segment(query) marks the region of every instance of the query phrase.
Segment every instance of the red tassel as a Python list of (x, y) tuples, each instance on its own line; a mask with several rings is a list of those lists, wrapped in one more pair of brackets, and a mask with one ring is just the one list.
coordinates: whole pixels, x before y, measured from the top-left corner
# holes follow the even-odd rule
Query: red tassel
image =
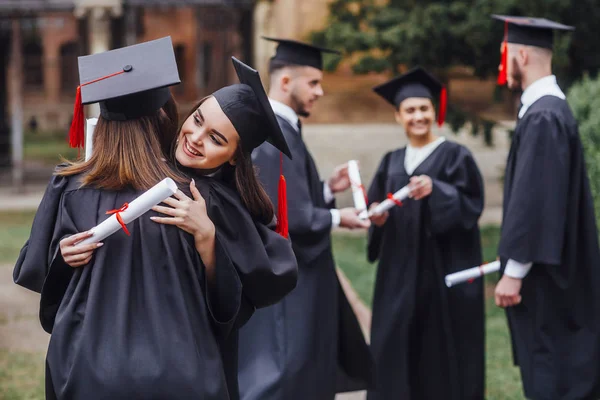
[(74, 105), (73, 120), (69, 132), (69, 143), (72, 148), (78, 148), (80, 149), (84, 147), (84, 113), (81, 92), (81, 86), (84, 86), (95, 83), (132, 70), (131, 65), (129, 69), (125, 68), (122, 70), (96, 79), (82, 84), (77, 88), (76, 97)]
[(287, 206), (287, 192), (286, 181), (283, 172), (283, 155), (281, 152), (280, 157), (280, 176), (278, 190), (278, 211), (276, 232), (287, 239), (289, 236), (289, 232)]
[(74, 107), (73, 118), (71, 126), (69, 132), (69, 141), (70, 147), (75, 148), (84, 148), (84, 115), (81, 94), (81, 89), (78, 85)]
[(508, 45), (507, 41), (508, 25), (508, 21), (505, 24), (505, 30), (504, 39), (502, 44), (501, 55), (501, 62), (499, 68), (499, 74), (497, 80), (497, 84), (501, 86), (505, 85), (507, 82), (507, 75), (508, 53)]
[(444, 123), (446, 114), (447, 106), (447, 91), (445, 87), (442, 87), (440, 94), (438, 119), (437, 123), (440, 128)]

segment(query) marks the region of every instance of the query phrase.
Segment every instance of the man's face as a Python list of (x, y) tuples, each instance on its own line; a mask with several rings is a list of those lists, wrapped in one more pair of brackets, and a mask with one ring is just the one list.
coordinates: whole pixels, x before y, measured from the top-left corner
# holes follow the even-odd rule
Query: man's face
[(289, 90), (291, 106), (299, 116), (308, 117), (311, 112), (315, 102), (324, 94), (321, 84), (323, 76), (322, 71), (316, 68), (307, 66), (302, 66), (294, 68), (291, 74), (289, 82)]

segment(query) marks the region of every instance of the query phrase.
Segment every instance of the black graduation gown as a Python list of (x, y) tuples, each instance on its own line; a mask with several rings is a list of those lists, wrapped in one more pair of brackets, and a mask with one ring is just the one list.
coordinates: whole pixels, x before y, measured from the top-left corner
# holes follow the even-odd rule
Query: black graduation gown
[[(372, 361), (358, 322), (338, 281), (330, 243), (331, 223), (330, 204), (324, 204), (323, 183), (319, 178), (316, 167), (300, 136), (286, 120), (277, 116), (286, 140), (294, 157), (293, 161), (284, 158), (284, 173), (286, 177), (290, 239), (298, 262), (299, 273), (297, 287), (277, 305), (257, 311), (240, 333), (239, 377), (241, 398), (245, 400), (293, 399), (332, 400), (337, 391), (356, 390), (367, 387), (371, 383)], [(259, 170), (259, 176), (273, 202), (277, 206), (280, 152), (269, 144), (264, 144), (254, 151), (253, 159)]]
[(371, 334), (371, 348), (375, 359), (377, 375), (377, 390), (368, 392), (368, 398), (386, 400), (392, 399), (413, 400), (434, 399), (471, 400), (484, 398), (484, 295), (482, 280), (448, 289), (444, 282), (444, 275), (481, 264), (480, 238), (477, 222), (483, 208), (484, 200), (483, 182), (477, 166), (469, 151), (461, 145), (447, 141), (439, 145), (409, 176), (404, 167), (405, 147), (385, 155), (375, 175), (368, 193), (369, 202), (382, 202), (388, 195), (408, 184), (411, 176), (429, 175), (434, 187), (430, 196), (420, 201), (407, 199), (402, 207), (394, 207), (385, 225), (380, 228), (373, 225), (369, 231), (368, 258), (372, 262), (379, 258), (374, 295)]
[(509, 258), (521, 262), (533, 262), (532, 269), (523, 280), (521, 304), (507, 309), (516, 365), (520, 367), (526, 396), (533, 399), (598, 399), (600, 395), (600, 257), (593, 204), (577, 124), (566, 101), (554, 96), (545, 96), (532, 104), (522, 119), (518, 122), (507, 161), (504, 190), (503, 221), (499, 252), (504, 265)]
[(213, 285), (207, 286), (202, 262), (194, 246), (193, 237), (176, 227), (155, 223), (148, 218), (157, 213), (150, 211), (128, 225), (131, 236), (119, 231), (104, 240), (104, 247), (97, 249), (89, 265), (74, 269), (65, 264), (60, 254), (59, 241), (66, 236), (90, 229), (108, 217), (105, 211), (117, 208), (142, 194), (132, 190), (114, 192), (81, 187), (77, 177), (54, 177), (50, 182), (33, 223), (31, 235), (21, 252), (14, 270), (14, 282), (41, 294), (40, 319), (43, 327), (51, 336), (47, 357), (47, 397), (62, 399), (159, 399), (173, 398), (237, 399), (236, 329), (249, 318), (255, 308), (275, 303), (295, 286), (297, 270), (289, 242), (263, 226), (254, 223), (233, 192), (214, 179), (196, 178), (197, 186), (207, 203), (208, 212), (216, 227), (216, 278)]

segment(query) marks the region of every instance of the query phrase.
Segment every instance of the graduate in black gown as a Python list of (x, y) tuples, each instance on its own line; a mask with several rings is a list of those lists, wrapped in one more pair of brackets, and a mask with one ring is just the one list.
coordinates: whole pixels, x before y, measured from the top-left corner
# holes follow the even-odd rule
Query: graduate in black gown
[[(372, 361), (360, 327), (337, 278), (330, 240), (331, 231), (334, 226), (357, 228), (368, 226), (368, 222), (358, 219), (356, 210), (351, 208), (336, 210), (332, 192), (349, 189), (347, 166), (339, 166), (328, 183), (324, 183), (320, 178), (315, 164), (303, 140), (298, 116), (308, 117), (314, 104), (323, 94), (321, 86), (322, 72), (322, 51), (329, 51), (294, 41), (276, 40), (279, 44), (275, 55), (270, 62), (270, 100), (284, 135), (293, 155), (293, 160), (282, 159), (287, 185), (287, 199), (289, 219), (289, 234), (298, 263), (298, 286), (278, 304), (258, 311), (240, 333), (240, 354), (239, 377), (241, 398), (245, 400), (332, 400), (337, 391), (355, 390), (368, 387), (372, 382)], [(267, 143), (254, 150), (252, 157), (259, 170), (259, 177), (271, 199), (278, 205), (279, 169), (280, 153)]]
[(374, 295), (371, 334), (371, 348), (375, 359), (377, 388), (368, 392), (368, 399), (396, 399), (411, 400), (434, 399), (471, 400), (484, 399), (484, 304), (482, 280), (448, 289), (444, 283), (444, 275), (481, 264), (481, 252), (478, 222), (484, 203), (483, 182), (478, 168), (470, 152), (464, 147), (433, 134), (432, 127), (435, 121), (434, 98), (441, 97), (438, 124), (443, 124), (445, 94), (443, 86), (422, 68), (418, 67), (373, 89), (395, 107), (396, 121), (403, 126), (409, 141), (408, 146), (386, 153), (367, 192), (371, 209), (407, 184), (412, 189), (409, 199), (382, 215), (373, 216), (368, 241), (368, 259), (372, 262), (379, 259)]
[(502, 277), (495, 289), (496, 305), (506, 308), (512, 340), (515, 363), (520, 367), (524, 392), (527, 398), (538, 400), (600, 399), (600, 255), (593, 203), (577, 123), (551, 70), (554, 30), (570, 30), (574, 28), (543, 19), (520, 17), (493, 16), (506, 24), (501, 73), (498, 82), (514, 90), (523, 90), (516, 128), (513, 136), (505, 173), (502, 232), (498, 252), (502, 262)]
[[(79, 59), (81, 84), (80, 105), (100, 101), (101, 115), (94, 133), (94, 152), (89, 160), (59, 166), (36, 213), (30, 238), (22, 250), (14, 270), (15, 283), (41, 293), (40, 318), (43, 328), (52, 334), (47, 355), (46, 394), (47, 399), (161, 399), (172, 398), (237, 399), (236, 329), (248, 320), (255, 308), (276, 302), (295, 286), (297, 269), (289, 241), (255, 222), (237, 193), (207, 178), (198, 178), (190, 183), (166, 161), (163, 146), (177, 134), (177, 112), (167, 86), (180, 82), (170, 38), (158, 40)], [(77, 245), (78, 241), (89, 236), (88, 230), (109, 217), (104, 213), (119, 209), (166, 176), (178, 181), (190, 196), (179, 190), (174, 200), (194, 211), (194, 220), (181, 215), (186, 230), (158, 223), (156, 212), (150, 211), (98, 244)], [(81, 126), (75, 122), (72, 132), (77, 137)]]

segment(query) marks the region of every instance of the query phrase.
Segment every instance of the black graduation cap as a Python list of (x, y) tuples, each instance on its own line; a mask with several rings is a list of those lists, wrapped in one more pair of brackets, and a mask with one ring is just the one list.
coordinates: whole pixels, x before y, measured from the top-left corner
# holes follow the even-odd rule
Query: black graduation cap
[(291, 159), (291, 153), (269, 101), (258, 72), (232, 56), (234, 68), (241, 83), (228, 86), (218, 90), (213, 95), (226, 115), (238, 132), (244, 149), (250, 152), (266, 140)]
[(170, 99), (170, 91), (168, 87), (180, 83), (172, 42), (170, 36), (159, 39), (92, 55), (78, 57), (80, 84), (77, 90), (73, 121), (70, 132), (70, 142), (73, 147), (83, 147), (83, 105), (99, 102), (102, 117), (108, 120), (128, 120), (150, 115), (160, 109)]
[(300, 66), (310, 66), (322, 70), (323, 68), (322, 53), (329, 53), (338, 55), (342, 54), (340, 52), (335, 50), (319, 47), (293, 40), (272, 38), (263, 36), (262, 38), (266, 40), (278, 43), (275, 55), (270, 59), (283, 61), (292, 64)]
[(434, 101), (439, 97), (438, 125), (442, 126), (444, 121), (446, 112), (447, 95), (445, 87), (434, 77), (421, 67), (415, 67), (406, 73), (373, 88), (376, 93), (385, 99), (396, 108), (399, 108), (401, 102), (406, 99), (411, 97), (428, 98)]
[[(225, 87), (216, 91), (213, 95), (226, 115), (235, 127), (240, 137), (243, 149), (249, 152), (267, 140), (290, 159), (292, 155), (273, 111), (257, 71), (232, 56), (234, 67), (241, 83)], [(289, 234), (288, 230), (286, 181), (283, 175), (283, 159), (281, 155), (280, 162), (280, 177), (278, 189), (278, 214), (276, 232), (287, 238)]]
[(572, 26), (565, 25), (543, 18), (538, 18), (514, 16), (494, 15), (491, 17), (505, 22), (505, 41), (509, 43), (513, 43), (552, 49), (553, 45), (554, 31), (572, 31), (576, 28)]

